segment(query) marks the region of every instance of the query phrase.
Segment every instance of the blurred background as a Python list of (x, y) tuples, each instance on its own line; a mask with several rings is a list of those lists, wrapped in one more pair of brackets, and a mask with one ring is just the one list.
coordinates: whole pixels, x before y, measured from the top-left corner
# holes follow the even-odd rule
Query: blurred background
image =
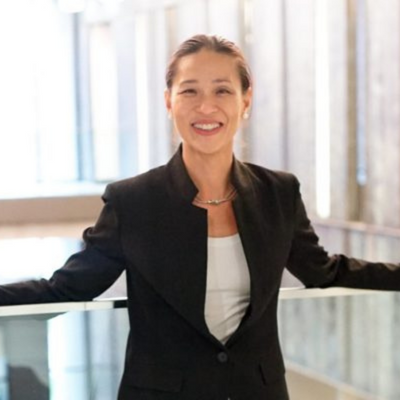
[[(101, 206), (100, 196), (108, 182), (131, 176), (168, 161), (179, 143), (167, 117), (163, 100), (165, 68), (170, 55), (183, 40), (196, 33), (216, 33), (236, 42), (243, 50), (254, 74), (254, 99), (250, 119), (237, 135), (236, 154), (239, 159), (295, 173), (302, 183), (302, 193), (310, 217), (326, 249), (371, 260), (400, 261), (400, 1), (394, 0), (147, 0), (10, 0), (0, 2), (0, 283), (50, 275), (70, 253), (80, 248), (80, 231), (95, 221)], [(399, 400), (400, 390), (395, 377), (400, 375), (400, 345), (396, 339), (400, 331), (400, 301), (397, 294), (376, 294), (363, 296), (337, 296), (333, 298), (281, 300), (280, 308), (281, 336), (294, 400)], [(87, 352), (87, 348), (123, 348), (127, 321), (114, 309), (100, 318), (98, 312), (81, 313), (78, 317), (66, 315), (42, 322), (0, 320), (0, 353), (4, 362), (0, 368), (0, 400), (34, 399), (32, 390), (21, 395), (9, 379), (15, 366), (35, 371), (47, 389), (37, 399), (112, 399), (119, 380), (120, 353)], [(95, 339), (91, 323), (104, 324), (105, 336)], [(54, 356), (67, 346), (75, 365)], [(124, 288), (121, 282), (105, 296), (124, 295)], [(283, 286), (298, 286), (298, 282), (285, 273)], [(86, 351), (84, 358), (76, 356), (80, 345)], [(41, 344), (30, 344), (33, 331)], [(95, 371), (113, 371), (107, 378)], [(80, 385), (70, 377), (79, 375)], [(17, 351), (23, 342), (28, 349)]]

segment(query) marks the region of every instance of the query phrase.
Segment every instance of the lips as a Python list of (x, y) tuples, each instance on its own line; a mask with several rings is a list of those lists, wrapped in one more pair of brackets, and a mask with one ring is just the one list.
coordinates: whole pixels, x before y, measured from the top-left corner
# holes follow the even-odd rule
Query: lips
[(191, 124), (196, 133), (203, 135), (210, 135), (215, 134), (219, 132), (223, 125), (222, 123), (214, 121), (200, 121)]

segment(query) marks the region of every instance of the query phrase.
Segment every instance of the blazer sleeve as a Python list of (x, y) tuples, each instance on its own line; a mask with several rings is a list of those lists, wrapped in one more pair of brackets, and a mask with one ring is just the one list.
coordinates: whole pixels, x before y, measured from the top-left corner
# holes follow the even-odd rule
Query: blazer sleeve
[(345, 256), (341, 254), (329, 255), (319, 243), (319, 239), (315, 232), (307, 215), (304, 204), (301, 197), (298, 181), (296, 179), (294, 230), (292, 243), (289, 257), (287, 265), (288, 270), (308, 287), (324, 287), (337, 286), (364, 289), (391, 290), (400, 290), (400, 264), (380, 262), (370, 262)]
[(54, 272), (50, 279), (31, 280), (0, 286), (0, 305), (8, 305), (70, 301), (86, 301), (98, 296), (115, 282), (125, 268), (125, 261), (120, 242), (119, 225), (112, 188), (108, 186), (103, 197), (104, 205), (100, 215), (95, 225), (85, 230), (83, 234), (84, 246), (83, 250), (73, 255), (68, 259), (63, 267)]

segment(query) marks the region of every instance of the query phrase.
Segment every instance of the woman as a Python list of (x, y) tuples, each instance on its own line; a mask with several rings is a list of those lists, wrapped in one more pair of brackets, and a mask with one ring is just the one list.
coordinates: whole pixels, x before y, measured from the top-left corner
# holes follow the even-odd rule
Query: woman
[(239, 162), (233, 157), (233, 140), (241, 121), (248, 116), (252, 96), (250, 71), (241, 52), (234, 44), (218, 37), (197, 35), (182, 44), (172, 58), (167, 74), (166, 106), (171, 119), (182, 138), (182, 144), (168, 164), (136, 177), (109, 185), (103, 197), (105, 205), (95, 226), (84, 231), (85, 249), (69, 259), (64, 267), (54, 273), (51, 279), (4, 286), (0, 287), (0, 304), (12, 304), (92, 299), (109, 287), (125, 269), (127, 274), (128, 308), (131, 325), (124, 372), (118, 400), (180, 399), (185, 400), (288, 400), (283, 361), (278, 340), (276, 310), (282, 271), (285, 266), (308, 287), (346, 286), (359, 288), (398, 289), (400, 285), (400, 265), (364, 262), (339, 255), (330, 257), (321, 247), (307, 217), (299, 191), (299, 183), (293, 175)]

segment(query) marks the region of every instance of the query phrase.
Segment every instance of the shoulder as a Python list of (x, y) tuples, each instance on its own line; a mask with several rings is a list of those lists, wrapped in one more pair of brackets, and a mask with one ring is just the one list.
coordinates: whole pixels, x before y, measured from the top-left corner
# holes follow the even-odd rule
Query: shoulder
[(300, 185), (296, 176), (289, 172), (269, 169), (261, 166), (250, 163), (244, 163), (242, 168), (249, 182), (248, 187), (261, 204), (269, 204), (269, 209), (274, 209), (278, 215), (289, 215), (289, 220), (293, 215), (300, 193)]
[(158, 197), (163, 195), (166, 189), (166, 166), (164, 165), (152, 169), (144, 173), (125, 179), (114, 182), (107, 185), (103, 198), (107, 199), (114, 199), (130, 201)]
[(270, 169), (262, 166), (247, 162), (241, 163), (244, 172), (248, 179), (252, 181), (256, 185), (263, 187), (267, 187), (271, 189), (275, 188), (277, 189), (294, 188), (298, 188), (299, 182), (296, 176), (292, 173), (286, 171), (276, 170)]

